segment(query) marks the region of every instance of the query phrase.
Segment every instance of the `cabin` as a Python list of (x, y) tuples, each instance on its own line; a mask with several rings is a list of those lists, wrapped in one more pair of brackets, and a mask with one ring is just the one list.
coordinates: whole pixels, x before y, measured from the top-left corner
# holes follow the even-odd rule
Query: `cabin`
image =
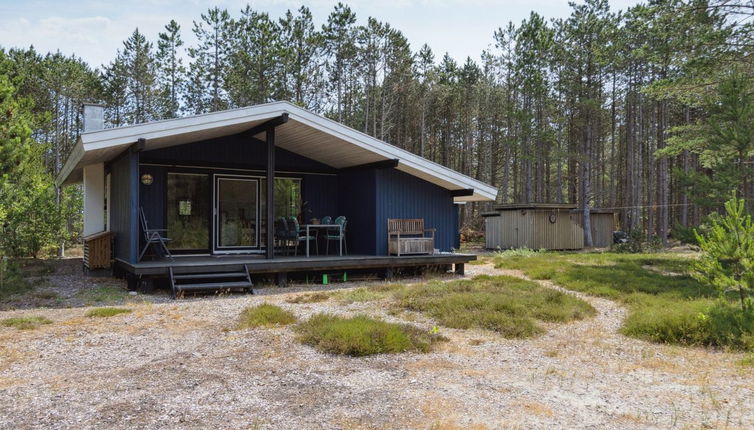
[[(502, 204), (493, 206), (493, 211), (483, 213), (485, 224), (485, 246), (489, 249), (511, 249), (522, 248), (556, 250), (578, 250), (584, 248), (584, 232), (582, 212), (574, 204), (529, 203), (525, 204)], [(594, 209), (590, 213), (593, 247), (609, 247), (612, 243), (612, 233), (616, 228), (615, 213), (610, 210)]]
[[(85, 238), (111, 238), (113, 274), (128, 278), (130, 284), (166, 277), (172, 285), (189, 284), (189, 276), (218, 282), (198, 282), (208, 287), (252, 280), (254, 274), (276, 274), (279, 283), (285, 284), (289, 272), (325, 273), (364, 270), (384, 271), (388, 276), (395, 268), (427, 266), (453, 267), (458, 271), (475, 256), (455, 253), (459, 234), (457, 203), (495, 200), (496, 188), (287, 102), (275, 102), (248, 107), (135, 125), (104, 129), (102, 105), (84, 105), (84, 129), (56, 181), (61, 185), (84, 183), (84, 234)], [(434, 247), (429, 254), (389, 255), (389, 219), (421, 219), (426, 229), (433, 229)], [(165, 252), (147, 242), (153, 232), (165, 240)], [(242, 279), (230, 282), (230, 273)]]

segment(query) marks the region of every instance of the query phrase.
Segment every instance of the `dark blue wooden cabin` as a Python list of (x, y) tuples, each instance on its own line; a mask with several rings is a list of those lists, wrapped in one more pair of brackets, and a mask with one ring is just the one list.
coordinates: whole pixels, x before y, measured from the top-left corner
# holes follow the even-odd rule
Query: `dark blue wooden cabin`
[[(296, 217), (302, 225), (326, 216), (347, 218), (346, 247), (350, 256), (387, 257), (387, 220), (391, 218), (422, 218), (426, 227), (436, 228), (435, 247), (444, 256), (457, 246), (458, 230), (457, 202), (495, 199), (495, 188), (286, 102), (280, 102), (197, 116), (83, 133), (59, 178), (60, 183), (85, 182), (85, 235), (107, 230), (114, 234), (113, 258), (130, 271), (156, 264), (138, 260), (145, 243), (140, 218), (141, 210), (150, 228), (163, 229), (175, 258), (163, 264), (186, 265), (178, 256), (246, 256), (272, 260), (280, 257), (271, 243), (278, 243), (273, 219)], [(335, 245), (331, 244), (330, 253), (336, 254)]]

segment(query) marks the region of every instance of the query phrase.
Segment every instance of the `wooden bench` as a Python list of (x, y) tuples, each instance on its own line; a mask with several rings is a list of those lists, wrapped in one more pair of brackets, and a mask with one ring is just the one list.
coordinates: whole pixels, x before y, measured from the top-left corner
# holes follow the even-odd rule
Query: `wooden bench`
[[(388, 219), (388, 247), (389, 255), (422, 254), (430, 254), (434, 253), (435, 234), (436, 229), (432, 228), (428, 229), (424, 229), (424, 219)], [(432, 233), (428, 238), (425, 233)]]

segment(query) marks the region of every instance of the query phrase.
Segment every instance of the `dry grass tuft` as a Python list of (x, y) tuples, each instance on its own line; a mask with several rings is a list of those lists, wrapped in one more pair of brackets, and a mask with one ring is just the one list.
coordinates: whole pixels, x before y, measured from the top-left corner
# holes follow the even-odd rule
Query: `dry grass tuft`
[(286, 302), (290, 303), (295, 304), (316, 303), (326, 301), (331, 297), (332, 293), (320, 292), (316, 292), (312, 293), (299, 295), (286, 299)]

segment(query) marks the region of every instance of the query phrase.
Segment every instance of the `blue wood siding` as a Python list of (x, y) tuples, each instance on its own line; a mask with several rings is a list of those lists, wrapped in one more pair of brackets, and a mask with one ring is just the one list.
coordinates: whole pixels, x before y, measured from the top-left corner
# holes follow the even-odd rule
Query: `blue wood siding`
[(338, 177), (330, 175), (305, 175), (302, 175), (302, 196), (304, 203), (304, 221), (308, 222), (313, 218), (321, 218), (325, 216), (330, 216), (334, 218), (338, 215), (339, 207)]
[(165, 168), (157, 166), (146, 166), (142, 165), (140, 168), (140, 176), (147, 173), (152, 175), (153, 179), (153, 183), (149, 185), (145, 185), (140, 182), (139, 187), (140, 205), (143, 209), (150, 228), (155, 228), (162, 229), (167, 228), (165, 218), (166, 195), (165, 195), (167, 176)]
[(377, 248), (375, 224), (376, 204), (376, 170), (368, 169), (341, 173), (338, 177), (339, 209), (338, 215), (344, 215), (348, 220), (346, 236), (349, 254), (358, 254), (377, 255)]
[[(237, 136), (228, 136), (220, 138), (144, 152), (140, 155), (142, 162), (169, 164), (217, 166), (264, 170), (266, 166), (266, 143), (258, 139), (251, 138), (243, 139)], [(309, 172), (327, 172), (336, 173), (335, 169), (321, 163), (280, 148), (276, 148), (276, 170), (284, 171)]]
[(129, 151), (111, 163), (111, 189), (110, 193), (111, 203), (110, 210), (111, 230), (115, 235), (114, 256), (130, 263), (135, 263), (138, 255), (139, 233), (138, 205), (139, 201), (139, 154)]
[(376, 214), (374, 222), (376, 233), (376, 255), (387, 255), (387, 218), (423, 218), (425, 222), (425, 228), (437, 228), (435, 247), (443, 251), (447, 251), (456, 246), (458, 234), (457, 208), (454, 204), (450, 191), (408, 174), (395, 169), (384, 169), (376, 171)]
[[(450, 191), (395, 169), (370, 169), (338, 171), (326, 165), (280, 148), (276, 148), (276, 176), (302, 177), (302, 198), (305, 203), (304, 222), (327, 215), (334, 217), (344, 215), (348, 220), (347, 234), (348, 252), (354, 254), (387, 255), (387, 218), (424, 218), (426, 228), (436, 228), (436, 247), (444, 251), (458, 247), (458, 208), (454, 205)], [(235, 173), (231, 170), (217, 170), (211, 168), (265, 170), (266, 150), (265, 143), (257, 139), (241, 139), (236, 136), (222, 138), (140, 153), (141, 163), (204, 167), (202, 173)], [(151, 173), (155, 181), (149, 186), (139, 185), (138, 174), (133, 177), (135, 190), (140, 188), (140, 203), (144, 208), (148, 221), (156, 228), (165, 228), (165, 184), (169, 167), (141, 165), (141, 173)], [(138, 223), (134, 234), (136, 245), (134, 249), (138, 247)], [(132, 252), (124, 248), (119, 253)], [(239, 174), (249, 174), (239, 170)]]

